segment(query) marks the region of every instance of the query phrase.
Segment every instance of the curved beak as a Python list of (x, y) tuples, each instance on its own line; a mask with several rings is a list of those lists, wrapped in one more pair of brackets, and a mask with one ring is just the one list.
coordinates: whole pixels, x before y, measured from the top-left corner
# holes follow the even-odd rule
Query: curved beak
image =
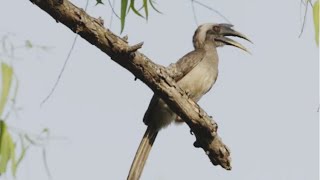
[(236, 31), (232, 29), (233, 25), (229, 24), (220, 24), (221, 28), (221, 33), (220, 31), (221, 36), (220, 37), (216, 37), (215, 40), (220, 41), (226, 44), (226, 45), (230, 45), (241, 49), (251, 54), (244, 46), (237, 42), (225, 36), (233, 36), (241, 38), (246, 40), (252, 43), (252, 41), (247, 37), (241, 33)]
[(222, 37), (224, 36), (215, 38), (215, 40), (223, 42), (224, 44), (233, 46), (241, 49), (245, 51), (250, 54), (251, 54), (250, 51), (241, 44), (227, 37)]

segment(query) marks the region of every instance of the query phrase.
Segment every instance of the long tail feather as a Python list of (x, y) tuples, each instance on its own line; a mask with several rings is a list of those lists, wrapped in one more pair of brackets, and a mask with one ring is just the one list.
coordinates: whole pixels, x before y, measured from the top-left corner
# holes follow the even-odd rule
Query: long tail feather
[(158, 133), (158, 131), (153, 128), (149, 126), (148, 127), (141, 141), (130, 169), (129, 174), (127, 178), (127, 180), (139, 180), (150, 151)]

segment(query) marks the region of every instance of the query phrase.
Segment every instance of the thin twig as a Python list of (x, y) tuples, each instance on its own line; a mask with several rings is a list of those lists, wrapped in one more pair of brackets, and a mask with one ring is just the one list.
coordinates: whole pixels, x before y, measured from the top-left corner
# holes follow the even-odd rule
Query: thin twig
[[(57, 79), (56, 80), (56, 81), (50, 92), (43, 100), (40, 105), (41, 106), (43, 106), (48, 100), (52, 95), (57, 87), (59, 82), (60, 82), (60, 80), (64, 71), (65, 71), (66, 66), (69, 60), (75, 46), (77, 38), (78, 38), (78, 34), (76, 34), (72, 43), (71, 47), (65, 60), (61, 70), (60, 71), (60, 72)], [(87, 0), (86, 3), (85, 7), (85, 11), (87, 10), (89, 2), (89, 0)]]
[(111, 28), (113, 20), (113, 15), (114, 15), (119, 19), (120, 19), (119, 15), (114, 11), (115, 0), (112, 1), (112, 4), (110, 0), (108, 0), (109, 5), (112, 11), (111, 14), (109, 26), (111, 30)]
[(120, 16), (116, 13), (114, 9), (115, 1), (116, 0), (113, 0), (112, 5), (111, 2), (112, 1), (108, 0), (109, 6), (110, 6), (112, 10), (112, 14), (114, 14), (119, 20), (120, 18)]
[(52, 176), (50, 170), (47, 160), (46, 150), (44, 146), (42, 149), (42, 151), (43, 161), (45, 169), (46, 172), (49, 179), (50, 180), (52, 180)]
[(309, 1), (310, 6), (313, 8), (313, 5), (311, 1)]
[(305, 7), (305, 11), (304, 15), (303, 22), (300, 33), (298, 37), (300, 38), (303, 32), (305, 25), (308, 8), (308, 5), (309, 1), (306, 1)]
[(196, 0), (193, 0), (193, 2), (198, 4), (199, 5), (208, 9), (214, 12), (224, 19), (226, 21), (229, 23), (231, 23), (231, 21), (230, 21), (223, 15), (218, 11), (200, 2)]
[[(306, 0), (306, 3), (304, 2), (304, 0), (301, 0), (301, 4), (305, 5), (310, 4), (310, 5), (313, 8), (313, 4), (312, 3), (311, 0)], [(307, 3), (307, 4), (306, 3)]]
[(197, 26), (198, 26), (198, 22), (195, 9), (194, 4), (194, 0), (191, 0), (191, 4), (193, 13), (194, 20)]
[(302, 7), (302, 5), (305, 5), (304, 0), (300, 0), (299, 13), (300, 21), (301, 21)]
[[(58, 83), (59, 83), (63, 73), (65, 70), (67, 64), (69, 60), (75, 46), (77, 38), (78, 38), (78, 36), (77, 34), (74, 38), (72, 45), (64, 62), (62, 69), (61, 69), (57, 79), (56, 79), (55, 83), (50, 92), (44, 99), (41, 103), (40, 106), (43, 106), (52, 95), (57, 87)], [(88, 1), (90, 0), (86, 0)]]

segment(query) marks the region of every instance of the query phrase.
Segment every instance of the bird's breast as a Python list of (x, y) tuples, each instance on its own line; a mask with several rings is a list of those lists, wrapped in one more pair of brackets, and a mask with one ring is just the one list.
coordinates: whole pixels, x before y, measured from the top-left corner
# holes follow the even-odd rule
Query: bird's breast
[(185, 76), (178, 82), (178, 85), (187, 92), (190, 96), (190, 98), (195, 99), (193, 100), (197, 101), (207, 92), (208, 92), (215, 82), (218, 74), (218, 62), (214, 60), (210, 59), (205, 59), (201, 62), (194, 68)]

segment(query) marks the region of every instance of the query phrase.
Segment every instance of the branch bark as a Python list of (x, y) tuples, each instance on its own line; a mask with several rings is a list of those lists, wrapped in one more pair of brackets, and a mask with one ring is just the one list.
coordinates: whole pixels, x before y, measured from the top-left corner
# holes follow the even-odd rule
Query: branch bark
[(73, 31), (108, 55), (114, 61), (131, 72), (136, 77), (142, 81), (148, 86), (167, 103), (169, 107), (187, 123), (196, 138), (194, 145), (196, 148), (201, 147), (208, 156), (214, 165), (219, 165), (228, 170), (231, 170), (231, 163), (230, 152), (217, 133), (218, 126), (216, 122), (197, 104), (195, 102), (188, 98), (187, 94), (171, 79), (169, 69), (154, 63), (147, 57), (136, 50), (142, 47), (142, 43), (131, 46), (128, 45), (127, 38), (121, 38), (117, 36), (108, 29), (104, 28), (102, 19), (89, 16), (83, 9), (77, 7), (67, 0), (29, 0), (53, 17), (57, 22), (61, 22)]

